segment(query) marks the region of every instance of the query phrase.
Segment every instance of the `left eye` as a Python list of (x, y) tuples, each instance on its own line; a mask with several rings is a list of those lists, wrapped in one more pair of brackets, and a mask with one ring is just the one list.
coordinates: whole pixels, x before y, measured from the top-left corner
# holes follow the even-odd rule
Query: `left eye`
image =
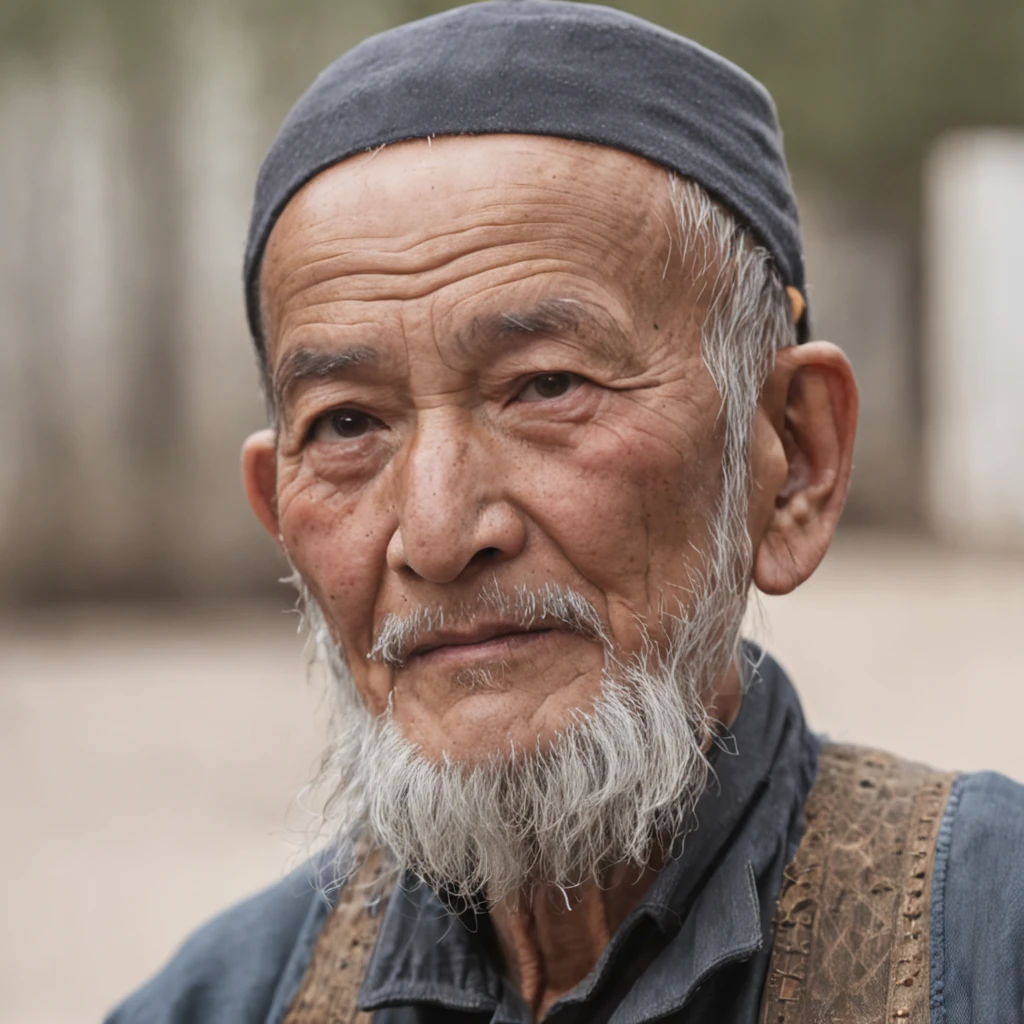
[(574, 390), (583, 382), (583, 378), (570, 372), (559, 372), (538, 375), (530, 380), (518, 395), (519, 401), (530, 402), (548, 401), (562, 397)]
[(320, 441), (345, 440), (354, 440), (383, 426), (380, 420), (361, 410), (352, 408), (340, 408), (324, 415), (315, 422), (311, 431), (311, 439)]

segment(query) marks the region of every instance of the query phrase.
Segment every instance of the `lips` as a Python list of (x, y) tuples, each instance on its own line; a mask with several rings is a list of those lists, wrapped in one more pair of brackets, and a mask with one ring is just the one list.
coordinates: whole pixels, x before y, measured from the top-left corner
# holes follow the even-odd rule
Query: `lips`
[(407, 661), (418, 659), (427, 661), (454, 660), (461, 661), (486, 660), (509, 653), (516, 648), (536, 641), (553, 632), (551, 628), (526, 628), (506, 623), (497, 623), (489, 625), (476, 625), (467, 629), (437, 631), (433, 633), (410, 652)]

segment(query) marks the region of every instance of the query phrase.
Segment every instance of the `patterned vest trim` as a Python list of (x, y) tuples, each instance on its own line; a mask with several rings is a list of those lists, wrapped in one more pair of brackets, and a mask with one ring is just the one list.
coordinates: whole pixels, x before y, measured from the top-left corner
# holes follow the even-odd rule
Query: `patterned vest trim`
[(822, 749), (817, 777), (805, 808), (806, 831), (793, 862), (787, 867), (777, 905), (775, 942), (762, 1005), (761, 1024), (927, 1024), (929, 1020), (929, 943), (932, 876), (937, 835), (955, 774), (939, 772), (874, 750), (830, 744)]
[(381, 887), (382, 859), (378, 850), (366, 858), (340, 891), (337, 902), (327, 918), (315, 944), (310, 962), (295, 998), (281, 1024), (371, 1024), (372, 1015), (358, 1010), (357, 1002), (361, 983), (374, 946), (390, 887)]
[[(786, 868), (776, 911), (776, 935), (761, 1008), (760, 1024), (929, 1024), (929, 930), (931, 883), (937, 834), (954, 776), (871, 749), (829, 744), (822, 748), (818, 772), (804, 811), (807, 828), (793, 862)], [(380, 894), (380, 858), (371, 856), (345, 885), (315, 944), (310, 964), (282, 1024), (370, 1024), (371, 1015), (358, 1010), (357, 995), (379, 930), (381, 899), (368, 900), (368, 893)]]

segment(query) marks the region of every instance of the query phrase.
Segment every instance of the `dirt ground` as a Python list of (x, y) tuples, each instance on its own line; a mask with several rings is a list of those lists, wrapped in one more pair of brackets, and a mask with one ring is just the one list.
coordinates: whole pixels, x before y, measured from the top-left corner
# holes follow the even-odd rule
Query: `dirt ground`
[[(278, 878), (304, 856), (304, 816), (293, 798), (313, 769), (324, 730), (319, 689), (308, 682), (294, 617), (262, 606), (199, 612), (87, 608), (0, 618), (0, 915), (0, 1021), (4, 1024), (68, 1024), (98, 1020), (111, 1004), (160, 966), (190, 929), (226, 904)], [(763, 600), (764, 621), (751, 626), (792, 673), (813, 726), (836, 738), (871, 743), (949, 767), (997, 769), (1024, 778), (1024, 745), (1020, 737), (1024, 690), (1018, 652), (1024, 604), (1024, 559), (962, 554), (901, 538), (847, 535), (808, 585), (790, 598)]]

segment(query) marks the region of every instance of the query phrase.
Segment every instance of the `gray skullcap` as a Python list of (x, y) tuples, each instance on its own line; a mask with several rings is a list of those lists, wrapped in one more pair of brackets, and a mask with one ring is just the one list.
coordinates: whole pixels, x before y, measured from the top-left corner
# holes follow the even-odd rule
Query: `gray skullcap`
[[(248, 321), (262, 359), (266, 359), (260, 327), (259, 276), (261, 258), (275, 221), (294, 194), (319, 172), (353, 154), (406, 139), (465, 134), (522, 133), (587, 141), (638, 154), (697, 182), (745, 221), (773, 257), (785, 282), (805, 293), (803, 257), (796, 204), (785, 160), (774, 103), (764, 87), (740, 68), (691, 41), (617, 9), (558, 0), (488, 0), (406, 24), (363, 41), (324, 70), (288, 115), (259, 172), (244, 267)], [(806, 313), (800, 326), (801, 341), (808, 334)]]

